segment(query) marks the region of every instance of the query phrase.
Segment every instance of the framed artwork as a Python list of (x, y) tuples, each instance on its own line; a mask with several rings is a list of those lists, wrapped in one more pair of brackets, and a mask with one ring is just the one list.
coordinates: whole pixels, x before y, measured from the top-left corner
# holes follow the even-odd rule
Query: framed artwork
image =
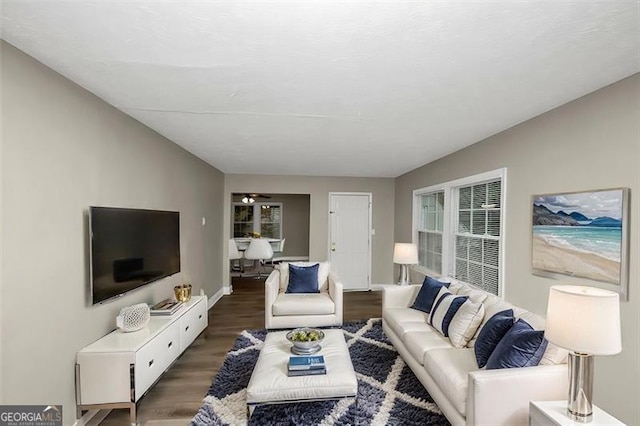
[(593, 285), (615, 291), (621, 294), (621, 299), (626, 300), (628, 289), (628, 188), (609, 189), (579, 192), (536, 195), (532, 196), (532, 269), (534, 274), (554, 278), (562, 278), (568, 276), (578, 278), (586, 285)]

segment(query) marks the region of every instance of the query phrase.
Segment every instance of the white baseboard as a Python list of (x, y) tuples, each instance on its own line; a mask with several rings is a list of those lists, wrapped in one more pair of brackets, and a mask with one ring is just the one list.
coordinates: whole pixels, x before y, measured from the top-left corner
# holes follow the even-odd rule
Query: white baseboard
[(101, 410), (90, 410), (85, 413), (82, 417), (78, 419), (74, 422), (73, 426), (83, 426), (87, 425), (91, 420), (93, 424), (98, 424), (111, 413), (112, 409), (105, 409)]
[(208, 298), (208, 309), (210, 309), (221, 299), (224, 294), (224, 288), (223, 288), (219, 290), (215, 293), (215, 294)]
[(230, 286), (224, 286), (222, 290), (224, 295), (230, 295), (232, 292), (232, 287)]

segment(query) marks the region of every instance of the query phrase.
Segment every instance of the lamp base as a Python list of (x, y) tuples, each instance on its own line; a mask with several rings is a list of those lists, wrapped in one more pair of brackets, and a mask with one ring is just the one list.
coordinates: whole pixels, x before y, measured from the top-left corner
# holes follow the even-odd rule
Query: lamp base
[(581, 415), (573, 413), (568, 409), (567, 410), (567, 416), (573, 421), (579, 423), (589, 423), (593, 420), (593, 415), (591, 414), (585, 415)]
[(593, 405), (592, 406), (594, 359), (592, 355), (570, 352), (568, 363), (570, 375), (568, 409), (568, 415), (572, 420), (583, 423), (588, 423), (592, 421)]
[(398, 285), (409, 285), (409, 268), (407, 264), (400, 264), (400, 274), (398, 280)]

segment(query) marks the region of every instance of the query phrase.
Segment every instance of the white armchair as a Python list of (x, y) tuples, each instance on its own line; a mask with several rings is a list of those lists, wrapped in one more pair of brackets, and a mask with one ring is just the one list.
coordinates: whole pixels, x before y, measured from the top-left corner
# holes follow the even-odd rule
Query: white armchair
[(326, 262), (316, 262), (294, 263), (294, 265), (305, 266), (319, 263), (319, 293), (287, 293), (289, 263), (283, 261), (272, 271), (265, 283), (265, 328), (270, 329), (277, 329), (303, 327), (340, 326), (343, 322), (343, 285), (330, 270), (330, 264)]

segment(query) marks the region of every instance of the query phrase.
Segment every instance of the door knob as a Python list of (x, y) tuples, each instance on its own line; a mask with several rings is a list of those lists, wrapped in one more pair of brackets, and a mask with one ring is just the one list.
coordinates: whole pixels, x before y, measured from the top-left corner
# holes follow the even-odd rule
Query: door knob
[(334, 252), (336, 251), (336, 246), (335, 242), (332, 242), (331, 245), (331, 251)]

